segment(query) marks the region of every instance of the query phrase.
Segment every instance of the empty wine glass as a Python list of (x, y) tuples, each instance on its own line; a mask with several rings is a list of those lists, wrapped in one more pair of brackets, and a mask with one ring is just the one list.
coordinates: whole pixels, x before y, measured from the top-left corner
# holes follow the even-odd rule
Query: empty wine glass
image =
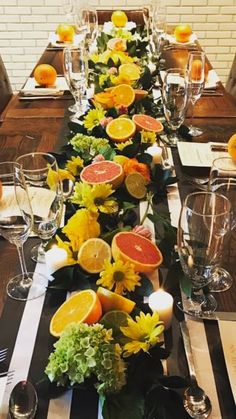
[(86, 17), (87, 21), (87, 27), (86, 40), (87, 48), (89, 51), (91, 47), (94, 43), (97, 37), (98, 33), (98, 18), (96, 9), (95, 9), (91, 7), (85, 12), (87, 13)]
[(174, 68), (167, 70), (164, 79), (162, 89), (162, 98), (164, 110), (165, 118), (173, 133), (169, 135), (168, 140), (170, 146), (176, 146), (177, 142), (179, 138), (177, 134), (177, 130), (181, 125), (185, 118), (187, 103), (188, 94), (187, 89), (187, 71), (183, 69), (177, 68)]
[[(231, 227), (229, 235), (236, 226), (236, 165), (230, 157), (222, 157), (214, 160), (211, 168), (208, 187), (210, 191), (216, 192), (221, 194), (227, 197), (231, 204)], [(219, 292), (228, 290), (231, 286), (233, 282), (233, 279), (230, 273), (225, 269), (218, 266), (213, 277), (213, 281), (210, 283), (209, 288), (211, 292)]]
[(72, 0), (61, 0), (61, 6), (63, 11), (65, 15), (65, 21), (68, 22), (73, 22), (73, 5)]
[(187, 300), (183, 311), (192, 315), (200, 316), (204, 312), (209, 314), (216, 309), (217, 306), (215, 298), (210, 294), (205, 295), (202, 290), (206, 286), (212, 281), (215, 270), (220, 264), (223, 247), (224, 237), (228, 233), (230, 226), (230, 213), (231, 209), (230, 202), (225, 196), (211, 192), (196, 192), (187, 196), (183, 204), (180, 214), (177, 237), (178, 253), (180, 258), (180, 262), (185, 275), (189, 278), (192, 286), (191, 295)]
[(63, 60), (64, 74), (69, 88), (75, 100), (76, 112), (69, 118), (74, 122), (78, 122), (80, 116), (84, 114), (86, 110), (87, 104), (87, 100), (85, 99), (85, 95), (87, 83), (86, 75), (88, 74), (87, 63), (85, 57), (85, 53), (83, 47), (79, 48), (64, 48), (63, 55)]
[(36, 298), (45, 293), (47, 282), (47, 278), (40, 274), (35, 272), (28, 272), (26, 266), (23, 248), (23, 245), (27, 239), (31, 231), (33, 224), (33, 215), (31, 206), (23, 173), (20, 164), (15, 162), (2, 162), (0, 165), (0, 183), (2, 190), (0, 202), (0, 235), (17, 247), (21, 269), (21, 273), (10, 280), (7, 285), (7, 295), (14, 299), (23, 301)]
[(61, 182), (59, 178), (57, 163), (55, 157), (48, 153), (35, 152), (37, 153), (29, 153), (18, 157), (17, 162), (21, 165), (25, 178), (28, 189), (31, 204), (34, 216), (33, 231), (38, 235), (42, 242), (31, 249), (31, 257), (34, 261), (44, 263), (45, 261), (45, 249), (48, 242), (53, 236), (60, 225), (62, 216), (63, 204), (63, 195)]
[(190, 136), (197, 136), (201, 135), (203, 131), (199, 128), (193, 126), (194, 107), (196, 102), (201, 96), (204, 87), (205, 79), (205, 52), (190, 52), (189, 54), (187, 67), (188, 71), (188, 86), (189, 102), (191, 105), (191, 113), (189, 131)]
[(87, 2), (84, 0), (74, 0), (73, 6), (74, 14), (74, 19), (76, 28), (76, 32), (80, 35), (82, 35), (82, 38), (85, 39), (86, 33), (87, 33), (89, 28), (88, 27), (89, 22), (88, 15), (89, 5), (89, 1), (87, 0)]

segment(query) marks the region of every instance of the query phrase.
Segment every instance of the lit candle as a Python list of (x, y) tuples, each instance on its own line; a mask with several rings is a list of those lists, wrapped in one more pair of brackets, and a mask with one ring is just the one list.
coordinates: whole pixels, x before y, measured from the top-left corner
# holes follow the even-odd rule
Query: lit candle
[(47, 271), (49, 275), (53, 274), (56, 271), (64, 266), (68, 265), (68, 258), (66, 250), (58, 247), (54, 246), (46, 252), (45, 257), (46, 264), (47, 268)]
[(153, 312), (158, 312), (161, 320), (164, 322), (165, 330), (166, 330), (171, 326), (173, 310), (173, 297), (168, 293), (162, 289), (160, 289), (152, 293), (149, 297), (149, 306)]
[(162, 148), (156, 144), (154, 144), (147, 149), (147, 153), (151, 155), (152, 155), (152, 163), (155, 164), (161, 164), (162, 162)]

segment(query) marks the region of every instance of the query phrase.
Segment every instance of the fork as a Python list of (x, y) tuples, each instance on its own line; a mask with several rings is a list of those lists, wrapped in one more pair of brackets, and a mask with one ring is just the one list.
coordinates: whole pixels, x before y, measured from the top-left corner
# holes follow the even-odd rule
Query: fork
[(8, 348), (7, 348), (0, 350), (0, 362), (4, 361), (7, 355)]

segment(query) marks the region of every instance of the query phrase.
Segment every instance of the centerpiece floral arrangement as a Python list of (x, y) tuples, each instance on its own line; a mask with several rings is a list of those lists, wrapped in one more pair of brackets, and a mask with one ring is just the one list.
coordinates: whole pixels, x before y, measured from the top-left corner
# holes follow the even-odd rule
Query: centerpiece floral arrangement
[[(156, 164), (148, 150), (150, 146), (157, 145), (160, 134), (163, 130), (162, 107), (160, 101), (153, 98), (152, 89), (155, 77), (148, 68), (147, 48), (148, 44), (142, 27), (129, 31), (120, 25), (116, 28), (114, 15), (111, 33), (101, 33), (97, 40), (97, 53), (90, 56), (90, 76), (95, 84), (95, 93), (86, 112), (77, 124), (69, 122), (70, 132), (67, 145), (56, 156), (60, 167), (59, 175), (62, 182), (74, 182), (73, 193), (67, 201), (66, 223), (49, 244), (49, 249), (54, 245), (65, 250), (67, 255), (65, 266), (53, 273), (53, 280), (49, 285), (50, 289), (60, 288), (69, 291), (80, 291), (70, 297), (57, 311), (51, 320), (50, 333), (59, 339), (55, 344), (45, 371), (50, 380), (62, 386), (95, 386), (103, 402), (103, 419), (127, 418), (184, 418), (186, 414), (182, 406), (181, 398), (175, 390), (187, 386), (183, 378), (164, 375), (163, 361), (170, 354), (163, 346), (164, 325), (157, 312), (153, 313), (143, 299), (153, 292), (153, 285), (149, 278), (150, 274), (162, 264), (169, 269), (165, 281), (165, 288), (174, 287), (172, 273), (178, 278), (174, 247), (176, 240), (176, 230), (170, 225), (168, 212), (165, 211), (166, 187), (176, 181), (170, 169), (163, 168), (161, 161)], [(51, 171), (48, 181), (52, 186), (57, 180), (57, 174)], [(153, 221), (153, 230), (147, 227), (145, 220)], [(139, 214), (140, 202), (144, 207), (143, 215)]]

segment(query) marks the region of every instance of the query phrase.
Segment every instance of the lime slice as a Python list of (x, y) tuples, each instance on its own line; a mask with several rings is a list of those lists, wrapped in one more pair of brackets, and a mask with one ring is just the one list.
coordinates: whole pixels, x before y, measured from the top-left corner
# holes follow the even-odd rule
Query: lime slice
[(126, 188), (129, 194), (133, 197), (137, 199), (141, 199), (145, 197), (147, 192), (146, 183), (146, 179), (140, 173), (136, 172), (132, 173), (131, 173), (126, 177), (125, 182)]
[(120, 327), (127, 326), (128, 324), (128, 319), (132, 317), (127, 313), (123, 311), (117, 310), (112, 310), (114, 311), (110, 311), (103, 316), (100, 320), (99, 323), (103, 324), (106, 329), (112, 329), (113, 331), (113, 337), (116, 342), (121, 342), (121, 340), (126, 339), (120, 330)]

